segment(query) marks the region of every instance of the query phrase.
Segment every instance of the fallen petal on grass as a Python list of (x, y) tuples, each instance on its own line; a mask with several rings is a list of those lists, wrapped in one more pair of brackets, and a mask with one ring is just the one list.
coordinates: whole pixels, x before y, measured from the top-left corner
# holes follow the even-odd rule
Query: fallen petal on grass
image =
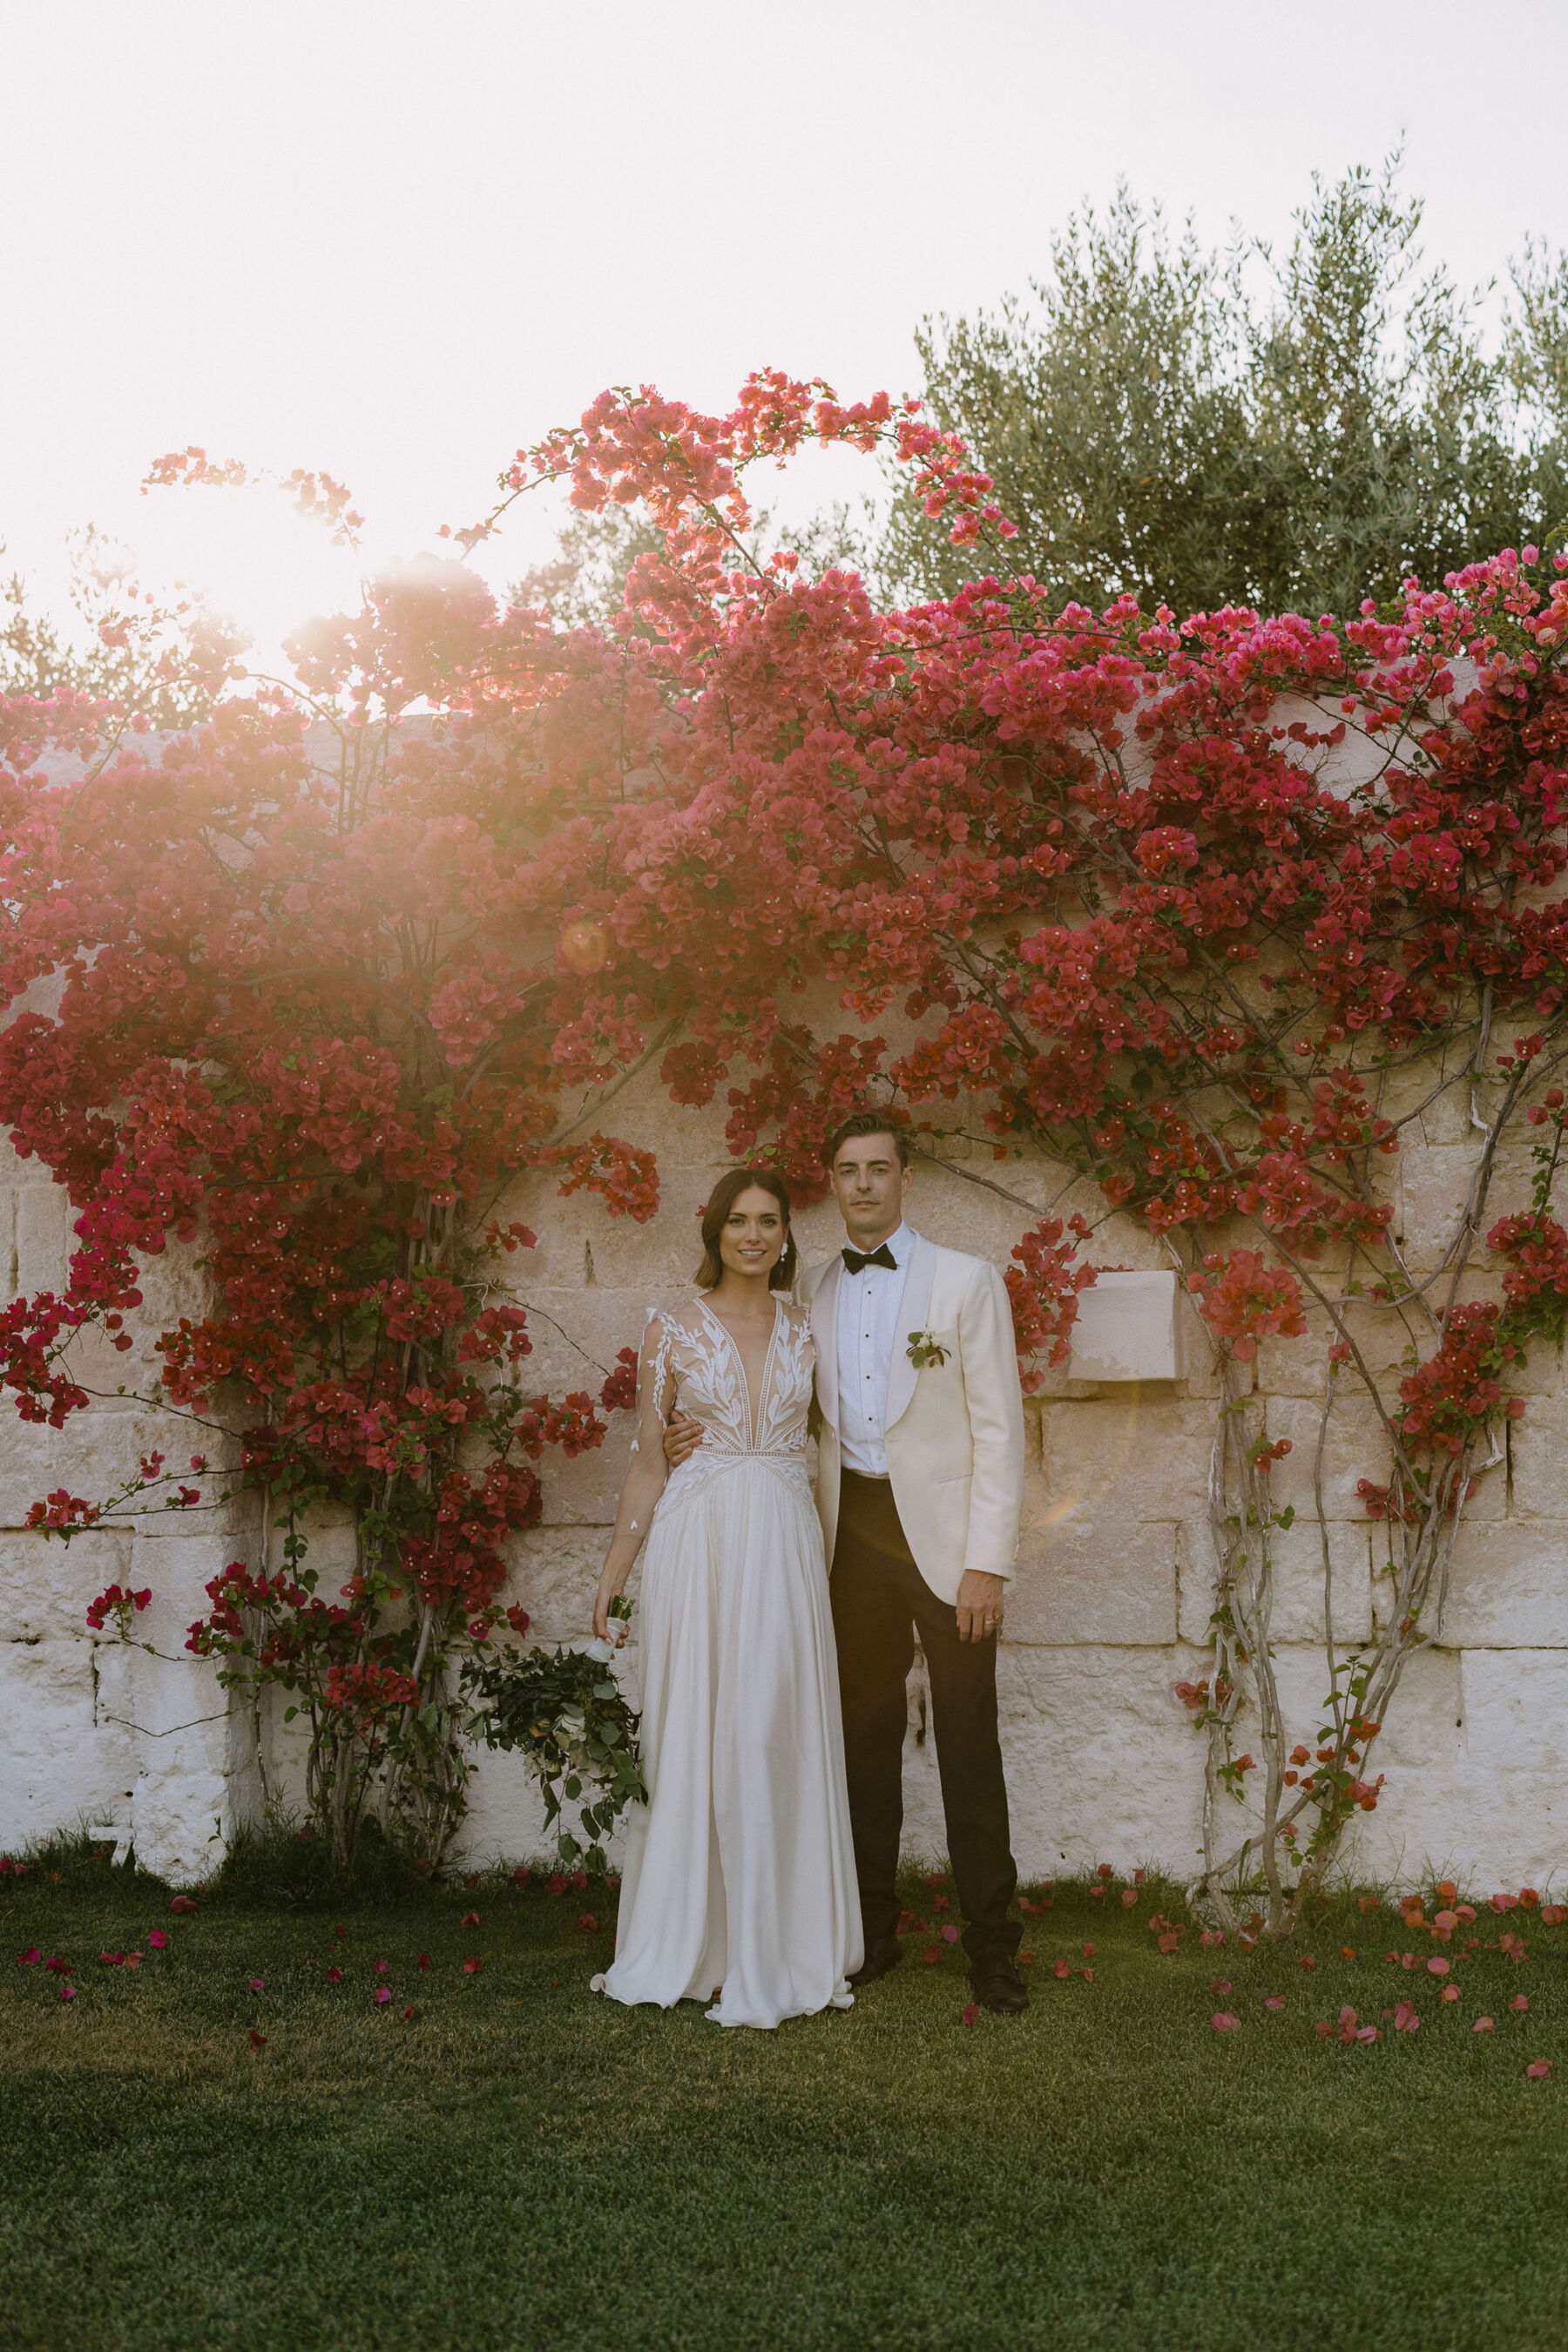
[(1210, 2020), (1211, 2028), (1216, 2032), (1224, 2033), (1238, 2029), (1240, 2022), (1239, 2017), (1228, 2012), (1222, 2011), (1212, 2014)]
[(1231, 1981), (1218, 1977), (1211, 1980), (1210, 1990), (1215, 1997), (1222, 1997), (1231, 1990)]
[(249, 2032), (248, 2039), (250, 2047), (253, 2051), (261, 2049), (267, 2046), (268, 2037), (253, 2027)]
[(1476, 2033), (1491, 2033), (1494, 2030), (1494, 2021), (1489, 2016), (1481, 2016), (1475, 2021), (1471, 2031)]
[(1283, 2011), (1286, 2005), (1286, 2000), (1283, 1995), (1274, 1994), (1264, 1997), (1264, 2006), (1270, 2011)]
[(1552, 2065), (1551, 2061), (1539, 2060), (1530, 2063), (1526, 2070), (1527, 2079), (1542, 2080), (1549, 2078), (1552, 2073)]
[(1527, 2011), (1529, 2008), (1528, 1997), (1521, 1993), (1513, 1997), (1510, 2004), (1510, 2010), (1521, 2012)]
[(968, 2026), (973, 2026), (977, 2021), (979, 2014), (978, 2004), (971, 2003), (965, 2005), (963, 2011), (963, 2022)]

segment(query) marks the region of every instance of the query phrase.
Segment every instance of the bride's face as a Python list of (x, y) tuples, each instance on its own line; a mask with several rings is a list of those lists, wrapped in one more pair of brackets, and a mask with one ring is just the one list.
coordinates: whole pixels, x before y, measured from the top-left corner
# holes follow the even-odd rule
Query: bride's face
[(750, 1186), (736, 1196), (720, 1235), (720, 1255), (723, 1266), (750, 1277), (771, 1271), (782, 1255), (787, 1242), (787, 1229), (779, 1202), (761, 1186)]

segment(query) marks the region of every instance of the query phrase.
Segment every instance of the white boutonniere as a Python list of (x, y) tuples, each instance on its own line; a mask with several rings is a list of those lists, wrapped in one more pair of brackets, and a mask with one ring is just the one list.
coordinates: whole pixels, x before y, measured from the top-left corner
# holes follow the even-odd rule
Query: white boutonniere
[(936, 1335), (929, 1330), (910, 1332), (908, 1336), (907, 1356), (918, 1371), (931, 1365), (939, 1368), (945, 1364), (950, 1350), (940, 1342)]

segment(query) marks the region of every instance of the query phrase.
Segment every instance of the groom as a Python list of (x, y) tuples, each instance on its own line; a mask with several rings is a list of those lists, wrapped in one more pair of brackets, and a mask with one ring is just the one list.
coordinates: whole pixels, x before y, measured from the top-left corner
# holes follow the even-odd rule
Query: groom
[[(870, 1111), (846, 1119), (823, 1155), (849, 1239), (840, 1255), (806, 1273), (800, 1286), (811, 1305), (821, 1414), (816, 1496), (831, 1571), (849, 1802), (867, 1952), (856, 1985), (871, 1983), (900, 1964), (896, 1878), (903, 1811), (902, 1755), (907, 1719), (906, 1683), (917, 1632), (928, 1664), (947, 1834), (976, 2000), (1001, 2014), (1025, 2010), (1029, 1995), (1014, 1960), (1022, 1929), (1007, 1916), (1016, 1883), (997, 1728), (995, 1656), (1005, 1588), (1016, 1560), (1024, 1472), (1022, 1401), (1007, 1289), (992, 1264), (932, 1244), (902, 1222), (911, 1175), (907, 1138)], [(689, 1453), (697, 1425), (675, 1417), (666, 1442), (672, 1461)]]

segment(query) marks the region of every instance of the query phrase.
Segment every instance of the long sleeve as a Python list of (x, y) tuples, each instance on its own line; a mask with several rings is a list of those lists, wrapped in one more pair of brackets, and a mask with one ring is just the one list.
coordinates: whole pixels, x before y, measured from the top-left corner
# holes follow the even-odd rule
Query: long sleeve
[(1010, 1578), (1016, 1570), (1024, 1483), (1025, 1437), (1022, 1397), (1010, 1301), (1005, 1286), (994, 1265), (981, 1264), (965, 1292), (959, 1314), (959, 1357), (971, 1429), (973, 1466), (964, 1569)]
[(622, 1488), (607, 1561), (627, 1574), (635, 1561), (668, 1475), (662, 1444), (674, 1390), (669, 1328), (664, 1317), (656, 1311), (647, 1318), (639, 1351), (637, 1429)]

